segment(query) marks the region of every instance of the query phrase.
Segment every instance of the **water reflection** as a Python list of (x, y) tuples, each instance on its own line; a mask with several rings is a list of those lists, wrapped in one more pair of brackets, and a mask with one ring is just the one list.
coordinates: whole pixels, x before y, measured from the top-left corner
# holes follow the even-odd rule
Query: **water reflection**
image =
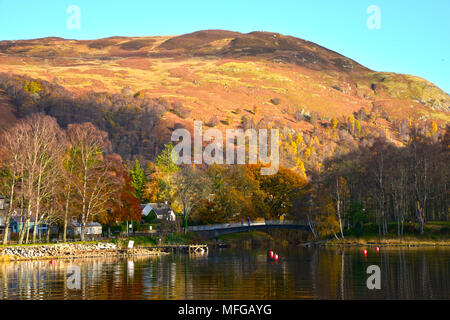
[[(378, 254), (373, 248), (365, 257), (359, 249), (290, 248), (278, 250), (280, 261), (268, 261), (265, 250), (218, 250), (202, 255), (173, 255), (161, 257), (142, 257), (130, 259), (105, 259), (57, 260), (52, 264), (48, 261), (33, 261), (0, 263), (0, 299), (450, 299), (450, 249), (383, 249)], [(369, 290), (365, 284), (369, 275), (365, 271), (369, 265), (378, 265), (381, 270), (381, 290)]]

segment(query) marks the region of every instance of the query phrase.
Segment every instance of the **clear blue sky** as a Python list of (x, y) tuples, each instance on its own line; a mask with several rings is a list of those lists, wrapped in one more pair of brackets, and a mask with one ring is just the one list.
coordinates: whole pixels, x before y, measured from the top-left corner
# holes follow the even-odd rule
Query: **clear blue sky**
[[(0, 0), (0, 40), (14, 40), (54, 36), (76, 39), (94, 39), (118, 35), (129, 36), (176, 35), (206, 29), (223, 29), (247, 33), (255, 30), (276, 32), (299, 37), (316, 43), (347, 56), (376, 71), (390, 71), (417, 75), (430, 80), (450, 94), (450, 0), (262, 0), (181, 0), (112, 1), (100, 0), (42, 0), (38, 1), (22, 0)], [(366, 22), (370, 15), (365, 12), (370, 5), (377, 5), (381, 11), (381, 30), (367, 28)], [(77, 5), (81, 11), (81, 29), (68, 29), (66, 22), (69, 15), (66, 11), (70, 5)]]

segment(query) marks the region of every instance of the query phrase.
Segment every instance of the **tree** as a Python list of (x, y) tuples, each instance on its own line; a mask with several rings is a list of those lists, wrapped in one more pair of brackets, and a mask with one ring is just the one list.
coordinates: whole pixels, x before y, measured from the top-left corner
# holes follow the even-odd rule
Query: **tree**
[(200, 223), (222, 223), (235, 221), (238, 219), (264, 217), (269, 217), (269, 211), (267, 206), (264, 202), (265, 196), (264, 192), (259, 188), (259, 182), (254, 180), (246, 166), (238, 165), (213, 165), (207, 168), (206, 173), (207, 177), (210, 182), (210, 194), (206, 200), (202, 202), (201, 206), (195, 210)]
[(334, 117), (333, 117), (331, 122), (332, 126), (332, 129), (336, 129), (338, 125), (339, 124), (337, 119)]
[(210, 188), (208, 180), (204, 172), (199, 169), (194, 168), (188, 165), (177, 172), (175, 181), (176, 193), (176, 197), (182, 207), (184, 231), (187, 232), (187, 225), (188, 219), (192, 211), (209, 193)]
[(316, 227), (318, 234), (322, 237), (326, 237), (333, 234), (335, 238), (338, 239), (337, 234), (340, 230), (339, 224), (336, 218), (334, 206), (330, 194), (323, 189), (319, 194), (317, 198), (318, 206), (318, 211), (315, 217)]
[(145, 201), (144, 193), (145, 191), (145, 187), (148, 182), (147, 178), (144, 172), (141, 168), (141, 167), (139, 162), (137, 158), (133, 167), (130, 171), (131, 179), (131, 185), (133, 186), (135, 195), (141, 202)]
[(121, 155), (114, 154), (106, 156), (107, 166), (111, 177), (110, 180), (111, 181), (110, 188), (112, 188), (111, 196), (103, 212), (99, 217), (100, 220), (108, 226), (108, 234), (110, 237), (110, 227), (111, 225), (125, 221), (140, 221), (142, 217), (141, 201), (136, 197), (131, 175), (127, 171), (120, 156)]
[(176, 173), (179, 169), (179, 168), (172, 160), (172, 153), (174, 148), (172, 143), (171, 143), (164, 145), (164, 149), (156, 159), (156, 164), (160, 170), (164, 173), (169, 174)]
[(109, 178), (107, 165), (104, 160), (102, 152), (108, 150), (110, 144), (109, 143), (106, 132), (101, 131), (90, 123), (84, 123), (82, 124), (73, 124), (68, 126), (68, 137), (73, 149), (74, 161), (74, 188), (79, 199), (79, 211), (77, 218), (81, 226), (81, 240), (84, 241), (85, 229), (88, 222), (98, 215), (105, 212), (107, 203), (113, 191), (108, 187), (112, 184)]
[[(48, 224), (57, 218), (57, 205), (52, 206), (48, 204), (55, 201), (57, 187), (60, 175), (60, 156), (65, 144), (65, 136), (54, 118), (40, 114), (33, 114), (3, 134), (3, 143), (4, 161), (2, 165), (4, 181), (8, 190), (4, 193), (10, 198), (10, 208), (6, 216), (8, 225), (13, 211), (20, 217), (21, 222), (18, 243), (29, 242), (30, 231), (33, 227), (33, 241), (35, 243), (40, 224), (44, 222)], [(6, 243), (9, 230), (7, 228), (2, 242)]]
[(10, 201), (10, 203), (5, 217), (5, 227), (2, 244), (6, 245), (7, 244), (10, 220), (16, 206), (17, 187), (24, 172), (23, 163), (23, 154), (20, 149), (25, 138), (25, 133), (28, 128), (26, 123), (22, 122), (12, 128), (8, 131), (2, 133), (1, 145), (2, 165), (1, 171), (2, 183), (2, 192)]
[(269, 208), (271, 216), (278, 217), (289, 214), (293, 204), (293, 200), (301, 197), (307, 184), (307, 180), (293, 171), (282, 167), (280, 167), (277, 173), (273, 175), (264, 175), (266, 176), (260, 175), (261, 165), (249, 165), (248, 167), (252, 177), (259, 182), (260, 189), (266, 194), (265, 202)]

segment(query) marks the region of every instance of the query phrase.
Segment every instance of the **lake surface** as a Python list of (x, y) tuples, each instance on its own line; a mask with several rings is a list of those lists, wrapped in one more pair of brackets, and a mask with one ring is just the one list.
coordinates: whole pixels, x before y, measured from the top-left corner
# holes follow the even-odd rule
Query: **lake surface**
[[(378, 254), (374, 248), (369, 248), (366, 258), (360, 248), (341, 249), (311, 248), (294, 248), (277, 249), (280, 256), (279, 262), (268, 261), (265, 249), (217, 249), (201, 256), (173, 255), (160, 257), (124, 259), (113, 258), (108, 259), (58, 260), (52, 264), (48, 261), (35, 261), (0, 263), (0, 299), (223, 299), (450, 299), (450, 248), (394, 249), (382, 248)], [(379, 265), (381, 273), (381, 290), (368, 290), (366, 283), (369, 276), (366, 272), (369, 265)]]

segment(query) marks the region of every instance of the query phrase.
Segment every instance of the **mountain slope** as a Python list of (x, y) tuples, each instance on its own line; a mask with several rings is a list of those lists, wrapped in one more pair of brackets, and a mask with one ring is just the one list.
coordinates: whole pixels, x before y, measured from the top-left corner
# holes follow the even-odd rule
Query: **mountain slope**
[(52, 38), (0, 42), (0, 72), (19, 74), (54, 82), (74, 92), (95, 91), (120, 92), (125, 88), (133, 93), (139, 92), (149, 97), (162, 97), (171, 102), (177, 102), (190, 111), (188, 116), (180, 116), (169, 112), (165, 118), (168, 127), (176, 123), (190, 124), (194, 119), (207, 122), (215, 115), (220, 121), (218, 127), (238, 126), (245, 114), (257, 122), (264, 120), (302, 131), (311, 128), (310, 124), (296, 119), (296, 114), (317, 112), (320, 118), (329, 120), (333, 117), (351, 116), (362, 108), (369, 110), (375, 107), (387, 112), (390, 118), (433, 119), (442, 125), (449, 121), (450, 96), (428, 81), (415, 76), (373, 71), (344, 56), (308, 41), (275, 33), (262, 32), (242, 33), (219, 30), (207, 30), (179, 36), (153, 37), (113, 37), (104, 39), (83, 41)]

